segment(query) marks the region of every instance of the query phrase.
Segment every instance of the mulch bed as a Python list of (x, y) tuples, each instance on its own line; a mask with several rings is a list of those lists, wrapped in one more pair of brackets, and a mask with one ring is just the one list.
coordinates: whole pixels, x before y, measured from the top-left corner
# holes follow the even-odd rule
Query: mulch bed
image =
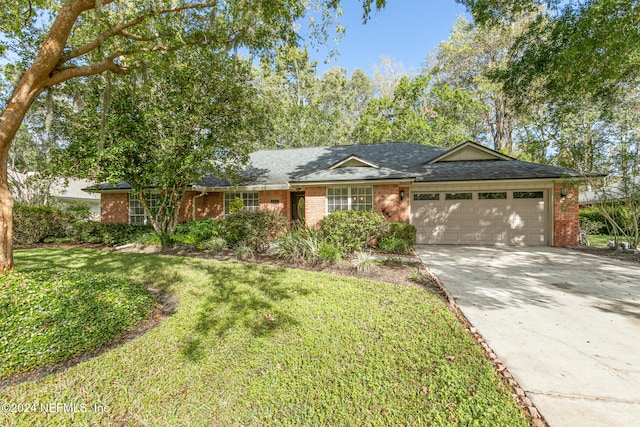
[(598, 256), (615, 259), (636, 264), (640, 264), (640, 252), (636, 250), (635, 251), (627, 250), (622, 250), (607, 248), (588, 246), (578, 246), (574, 247), (570, 247), (570, 249)]

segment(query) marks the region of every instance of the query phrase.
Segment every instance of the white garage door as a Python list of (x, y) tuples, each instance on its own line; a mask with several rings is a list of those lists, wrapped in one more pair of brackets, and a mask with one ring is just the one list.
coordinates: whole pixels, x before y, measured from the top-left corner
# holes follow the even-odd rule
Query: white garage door
[(497, 244), (514, 245), (547, 245), (547, 212), (545, 202), (545, 191), (508, 191), (413, 192), (411, 199), (411, 222), (417, 229), (417, 242), (423, 244), (472, 244), (493, 245)]

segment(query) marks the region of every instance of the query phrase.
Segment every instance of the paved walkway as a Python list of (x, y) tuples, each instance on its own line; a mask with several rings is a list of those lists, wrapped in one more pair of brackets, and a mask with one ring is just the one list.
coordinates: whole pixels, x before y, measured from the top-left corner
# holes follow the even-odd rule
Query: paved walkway
[(505, 364), (551, 426), (640, 426), (640, 266), (564, 249), (548, 248), (505, 248), (449, 246), (420, 246), (416, 248), (423, 261), (453, 295), (460, 308)]

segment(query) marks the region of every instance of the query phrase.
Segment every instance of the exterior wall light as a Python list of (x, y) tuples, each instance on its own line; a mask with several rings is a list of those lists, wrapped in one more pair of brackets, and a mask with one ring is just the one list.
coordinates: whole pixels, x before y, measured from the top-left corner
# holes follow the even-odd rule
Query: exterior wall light
[(405, 200), (405, 194), (404, 190), (401, 190), (400, 193), (400, 200), (403, 201)]

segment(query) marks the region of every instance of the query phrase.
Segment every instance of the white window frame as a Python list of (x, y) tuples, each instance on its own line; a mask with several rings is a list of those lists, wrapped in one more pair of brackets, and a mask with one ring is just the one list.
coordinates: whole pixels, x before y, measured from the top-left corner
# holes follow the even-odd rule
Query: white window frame
[[(128, 216), (129, 224), (136, 225), (148, 225), (151, 223), (149, 218), (144, 211), (144, 208), (133, 192), (130, 192), (128, 202)], [(148, 206), (152, 212), (156, 209), (159, 201), (159, 195), (156, 193), (145, 193), (145, 196)]]
[[(342, 186), (340, 187), (327, 187), (326, 196), (326, 213), (329, 214), (341, 210), (353, 210), (374, 211), (373, 191), (373, 186)], [(338, 196), (347, 198), (339, 201), (341, 203), (332, 202), (331, 198), (334, 198)], [(358, 200), (353, 199), (358, 197), (364, 197), (364, 201), (360, 203)], [(364, 209), (359, 209), (359, 207), (364, 207)]]
[(243, 211), (255, 211), (259, 210), (259, 192), (224, 192), (224, 206), (223, 211), (225, 216), (228, 215), (228, 210), (230, 202), (236, 198), (240, 198), (243, 202)]

